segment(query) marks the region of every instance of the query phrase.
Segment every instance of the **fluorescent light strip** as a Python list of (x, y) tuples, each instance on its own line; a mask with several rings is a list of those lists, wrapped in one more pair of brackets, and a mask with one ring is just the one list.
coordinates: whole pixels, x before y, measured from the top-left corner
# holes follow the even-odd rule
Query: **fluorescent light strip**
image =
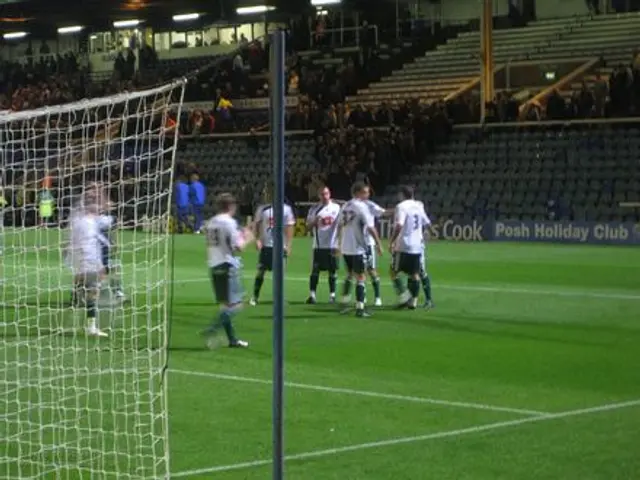
[(83, 26), (76, 25), (76, 26), (61, 27), (57, 30), (59, 34), (77, 33), (83, 30)]
[(23, 38), (27, 36), (27, 32), (21, 31), (19, 32), (15, 32), (5, 33), (3, 36), (4, 39), (16, 39)]
[(340, 4), (342, 0), (311, 0), (311, 5), (314, 6), (322, 6)]
[(133, 27), (138, 26), (141, 22), (142, 21), (136, 19), (134, 20), (129, 20), (117, 21), (113, 22), (113, 26), (116, 28), (120, 28)]
[(235, 12), (239, 15), (246, 15), (251, 14), (264, 13), (275, 10), (275, 7), (271, 6), (261, 5), (255, 5), (257, 6), (242, 7), (238, 7)]
[(189, 13), (187, 14), (181, 14), (173, 15), (173, 19), (175, 22), (179, 22), (196, 20), (200, 17), (200, 13)]

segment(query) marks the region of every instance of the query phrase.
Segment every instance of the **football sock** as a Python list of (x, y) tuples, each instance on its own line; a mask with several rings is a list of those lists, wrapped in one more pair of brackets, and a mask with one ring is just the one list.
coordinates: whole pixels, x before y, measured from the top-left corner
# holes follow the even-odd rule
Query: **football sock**
[(94, 298), (86, 299), (86, 310), (88, 322), (90, 328), (97, 328), (97, 319), (96, 321), (97, 313), (96, 304)]
[(402, 282), (401, 278), (397, 277), (393, 280), (393, 284), (397, 295), (399, 296), (403, 294), (405, 290), (404, 286)]
[(120, 278), (115, 277), (110, 280), (110, 287), (112, 291), (120, 291), (122, 288), (122, 286)]
[(359, 308), (363, 308), (364, 304), (365, 296), (365, 281), (360, 281), (360, 279), (357, 283), (356, 288), (356, 297), (357, 307)]
[(329, 286), (330, 294), (334, 295), (336, 291), (337, 276), (335, 272), (330, 272), (328, 280), (329, 284)]
[(348, 296), (349, 296), (351, 291), (352, 281), (350, 278), (346, 278), (344, 283), (343, 290), (343, 296), (347, 297)]
[(423, 291), (424, 291), (425, 299), (428, 301), (432, 300), (431, 299), (431, 285), (430, 278), (428, 274), (424, 274), (421, 279)]
[(380, 298), (380, 279), (378, 276), (374, 276), (371, 280), (374, 292), (375, 299)]
[(233, 311), (229, 309), (225, 309), (220, 312), (219, 317), (219, 321), (225, 331), (227, 337), (230, 343), (235, 343), (237, 340), (235, 336), (235, 332), (232, 323)]
[(253, 297), (256, 301), (259, 297), (260, 293), (264, 280), (264, 275), (262, 274), (258, 274), (255, 279)]
[(319, 280), (319, 272), (318, 272), (314, 270), (311, 274), (309, 284), (310, 292), (315, 293), (316, 291)]
[(413, 298), (417, 298), (419, 294), (420, 289), (420, 285), (419, 280), (413, 278), (409, 278), (408, 281), (408, 288), (410, 293)]

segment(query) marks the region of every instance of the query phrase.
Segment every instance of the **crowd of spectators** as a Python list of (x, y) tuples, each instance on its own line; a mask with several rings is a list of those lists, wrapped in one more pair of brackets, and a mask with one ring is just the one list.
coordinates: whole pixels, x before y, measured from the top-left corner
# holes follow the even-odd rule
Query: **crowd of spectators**
[(376, 194), (383, 194), (386, 186), (398, 181), (401, 175), (408, 173), (412, 167), (425, 161), (440, 141), (446, 141), (451, 130), (451, 123), (444, 104), (424, 106), (416, 102), (411, 102), (393, 110), (388, 105), (378, 110), (359, 108), (345, 118), (342, 128), (320, 128), (315, 130), (315, 156), (321, 168), (321, 172), (299, 172), (290, 176), (287, 182), (287, 196), (292, 202), (314, 200), (319, 186), (323, 184), (330, 186), (337, 198), (348, 198), (350, 186), (358, 179), (368, 183)]

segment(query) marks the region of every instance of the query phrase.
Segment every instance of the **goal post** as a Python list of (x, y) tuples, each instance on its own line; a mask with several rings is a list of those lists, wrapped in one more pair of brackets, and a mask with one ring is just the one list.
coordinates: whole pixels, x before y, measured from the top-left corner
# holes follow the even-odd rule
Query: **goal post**
[[(170, 291), (170, 218), (178, 124), (186, 81), (180, 80), (160, 87), (30, 111), (0, 113), (0, 193), (4, 199), (0, 209), (4, 224), (0, 234), (0, 479), (50, 478), (150, 479), (169, 478), (167, 385), (164, 374), (167, 358)], [(68, 218), (86, 186), (99, 184), (109, 199), (110, 213), (115, 220), (110, 260), (116, 265), (127, 301), (113, 300), (98, 306), (97, 323), (110, 334), (107, 338), (87, 337), (85, 307), (70, 304), (74, 277), (65, 262)], [(145, 226), (150, 220), (165, 227), (149, 232)], [(101, 282), (107, 291), (112, 271)]]

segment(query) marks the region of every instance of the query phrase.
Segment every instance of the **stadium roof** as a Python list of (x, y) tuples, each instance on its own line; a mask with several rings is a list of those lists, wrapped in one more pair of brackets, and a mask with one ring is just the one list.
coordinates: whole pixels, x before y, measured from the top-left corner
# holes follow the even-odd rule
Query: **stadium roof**
[[(134, 18), (142, 19), (155, 27), (171, 26), (174, 14), (197, 12), (204, 14), (203, 21), (230, 20), (236, 19), (235, 9), (239, 5), (245, 5), (248, 0), (74, 0), (13, 0), (6, 4), (7, 0), (0, 0), (0, 30), (5, 31), (20, 29), (42, 32), (42, 36), (55, 32), (56, 27), (72, 24), (82, 24), (95, 30), (112, 29), (112, 21)], [(267, 0), (271, 4), (277, 4), (278, 8), (289, 12), (298, 11), (309, 7), (310, 2), (306, 0)], [(266, 0), (256, 0), (252, 3), (257, 4)]]

